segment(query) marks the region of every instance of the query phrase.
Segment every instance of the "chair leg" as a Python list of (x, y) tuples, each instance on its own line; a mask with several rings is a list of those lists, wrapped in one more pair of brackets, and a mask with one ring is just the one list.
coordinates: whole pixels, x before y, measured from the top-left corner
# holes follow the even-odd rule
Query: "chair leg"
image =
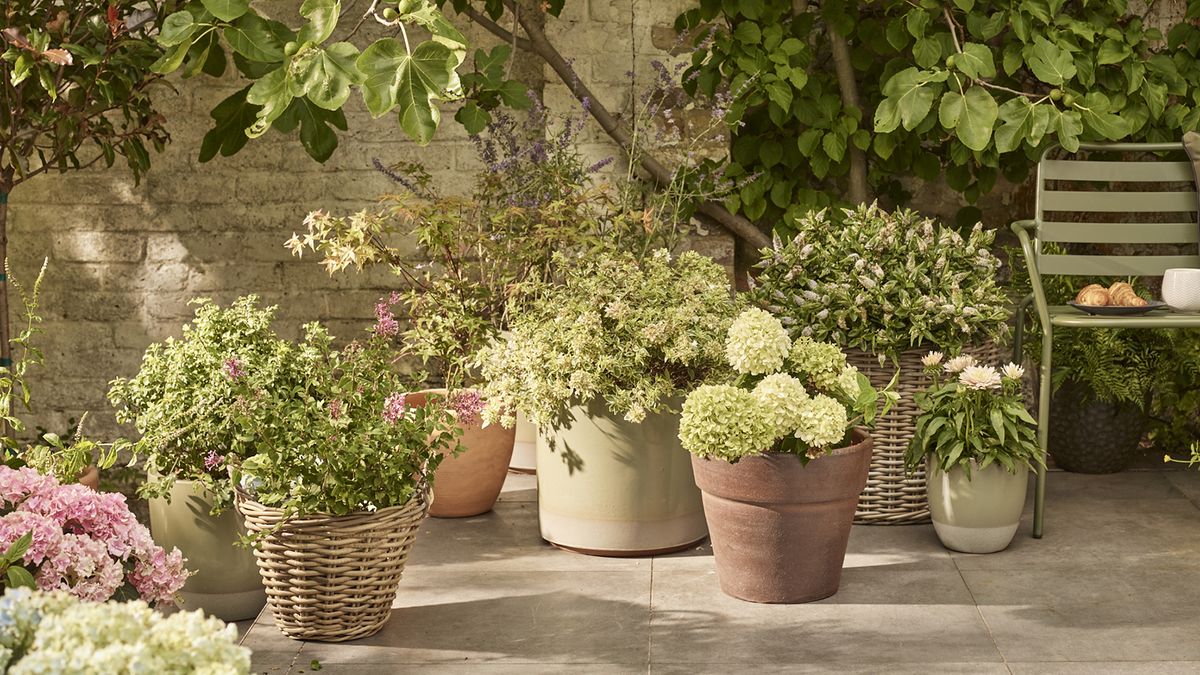
[(1046, 463), (1048, 456), (1048, 445), (1051, 387), (1052, 337), (1048, 329), (1043, 338), (1038, 405), (1038, 419), (1037, 436), (1042, 455), (1042, 461), (1037, 468), (1034, 511), (1033, 537), (1040, 539), (1043, 535), (1046, 474)]

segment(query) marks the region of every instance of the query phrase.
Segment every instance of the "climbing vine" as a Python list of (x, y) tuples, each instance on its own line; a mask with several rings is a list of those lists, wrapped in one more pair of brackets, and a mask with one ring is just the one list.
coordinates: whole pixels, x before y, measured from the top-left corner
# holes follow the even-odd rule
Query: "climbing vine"
[[(1174, 140), (1200, 125), (1200, 31), (1190, 20), (1200, 16), (1200, 1), (1189, 1), (1186, 19), (1163, 34), (1130, 9), (1126, 0), (821, 0), (702, 0), (678, 18), (676, 28), (692, 33), (696, 43), (686, 87), (704, 94), (749, 82), (753, 91), (740, 106), (731, 146), (731, 172), (763, 174), (727, 200), (727, 207), (763, 224), (774, 225), (815, 207), (876, 197), (901, 204), (910, 198), (902, 178), (911, 175), (928, 182), (942, 178), (971, 205), (992, 189), (1000, 176), (1020, 182), (1044, 149), (1054, 143), (1073, 150), (1082, 142), (1114, 140)], [(970, 205), (958, 214), (961, 224), (977, 221), (980, 210)], [(857, 172), (866, 189), (853, 189)]]

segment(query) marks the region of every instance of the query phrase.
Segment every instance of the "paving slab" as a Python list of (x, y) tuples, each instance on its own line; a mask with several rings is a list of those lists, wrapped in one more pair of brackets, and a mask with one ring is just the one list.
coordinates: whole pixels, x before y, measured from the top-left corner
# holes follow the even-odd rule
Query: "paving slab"
[(651, 664), (649, 672), (655, 675), (720, 675), (749, 672), (759, 675), (792, 674), (799, 675), (947, 675), (1010, 675), (1010, 671), (1003, 663), (987, 664), (963, 662), (955, 663), (926, 663), (875, 665), (830, 664), (826, 665), (792, 663), (770, 664), (756, 663), (752, 664), (730, 662), (709, 664)]
[(1073, 569), (1056, 568), (1027, 570), (963, 570), (963, 575), (1001, 653), (1009, 661), (1121, 661), (1200, 660), (1200, 642), (1194, 638), (1200, 631), (1200, 586), (1195, 583), (1200, 568), (1185, 569), (1108, 563), (1083, 565)]
[(1032, 663), (1008, 663), (1009, 671), (1015, 675), (1184, 675), (1200, 673), (1200, 661), (1118, 662), (1106, 663), (1093, 661), (1089, 662)]

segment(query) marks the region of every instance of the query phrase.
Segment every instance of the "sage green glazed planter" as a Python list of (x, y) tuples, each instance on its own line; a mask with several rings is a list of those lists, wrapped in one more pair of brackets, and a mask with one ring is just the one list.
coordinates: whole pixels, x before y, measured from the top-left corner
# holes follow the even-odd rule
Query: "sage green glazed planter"
[(991, 553), (1003, 550), (1010, 544), (1018, 528), (1025, 501), (1028, 482), (1028, 469), (1022, 465), (1015, 474), (1009, 473), (1001, 465), (993, 464), (981, 470), (972, 459), (970, 480), (964, 468), (956, 467), (946, 473), (929, 460), (928, 489), (931, 518), (936, 532), (943, 545), (952, 550), (969, 553)]
[(182, 610), (202, 609), (206, 613), (227, 622), (255, 618), (266, 603), (266, 595), (252, 550), (234, 545), (245, 531), (242, 519), (232, 507), (218, 516), (211, 516), (212, 496), (196, 481), (178, 480), (171, 490), (170, 499), (156, 498), (149, 500), (151, 531), (156, 543), (166, 549), (178, 547), (186, 559), (186, 567), (193, 572), (180, 593)]
[(679, 414), (670, 412), (648, 415), (643, 422), (634, 424), (610, 413), (603, 402), (592, 402), (586, 407), (574, 407), (567, 412), (566, 425), (548, 436), (538, 435), (537, 472), (541, 537), (558, 546), (592, 555), (627, 557), (649, 555), (683, 549), (701, 541), (707, 534), (700, 491), (695, 485), (690, 456), (678, 442)]

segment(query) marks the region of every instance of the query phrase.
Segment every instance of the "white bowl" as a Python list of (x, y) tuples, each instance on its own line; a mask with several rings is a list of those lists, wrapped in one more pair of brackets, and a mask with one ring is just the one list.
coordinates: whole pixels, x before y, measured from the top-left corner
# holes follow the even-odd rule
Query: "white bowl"
[(1173, 309), (1181, 311), (1200, 311), (1200, 269), (1188, 268), (1174, 268), (1165, 270), (1162, 287), (1162, 298)]

